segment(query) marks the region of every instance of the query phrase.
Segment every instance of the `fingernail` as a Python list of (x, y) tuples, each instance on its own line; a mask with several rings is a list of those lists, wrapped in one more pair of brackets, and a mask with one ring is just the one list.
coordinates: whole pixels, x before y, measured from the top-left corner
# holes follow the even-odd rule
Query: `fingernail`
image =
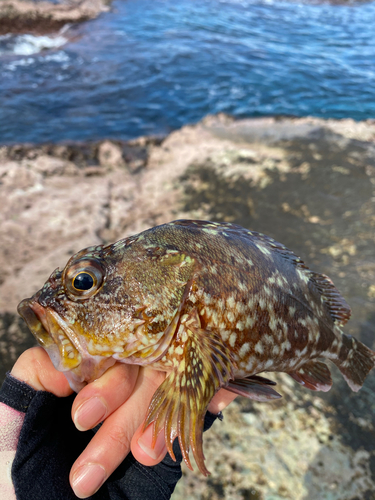
[(73, 475), (72, 486), (73, 490), (76, 496), (83, 499), (94, 494), (99, 489), (106, 479), (107, 475), (105, 469), (101, 465), (97, 464), (87, 464), (78, 469), (78, 471)]
[(78, 430), (83, 431), (91, 428), (103, 420), (107, 412), (107, 407), (99, 397), (94, 397), (82, 403), (76, 411), (74, 417), (74, 423)]
[(154, 448), (152, 445), (152, 441), (153, 425), (150, 425), (138, 440), (138, 444), (143, 451), (151, 458), (155, 460), (158, 459), (163, 452), (166, 453), (167, 451), (163, 432), (160, 432), (157, 437)]

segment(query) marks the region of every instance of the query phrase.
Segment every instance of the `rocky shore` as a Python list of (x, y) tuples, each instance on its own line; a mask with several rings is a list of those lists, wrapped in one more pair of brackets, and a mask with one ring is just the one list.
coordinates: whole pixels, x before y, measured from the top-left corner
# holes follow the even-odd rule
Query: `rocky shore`
[[(291, 248), (314, 270), (328, 274), (353, 308), (353, 316), (345, 330), (375, 349), (375, 123), (312, 119), (254, 119), (235, 121), (226, 116), (216, 116), (174, 132), (164, 138), (142, 138), (128, 142), (103, 141), (80, 144), (20, 145), (0, 148), (0, 363), (2, 378), (22, 350), (33, 344), (33, 339), (15, 312), (19, 301), (35, 292), (55, 267), (62, 267), (73, 253), (89, 245), (109, 242), (178, 217), (230, 221), (267, 234)], [(334, 388), (328, 393), (315, 393), (303, 389), (286, 376), (273, 375), (284, 398), (273, 403), (253, 403), (239, 398), (226, 410), (224, 422), (217, 422), (205, 437), (205, 453), (212, 475), (207, 479), (186, 469), (174, 495), (175, 500), (211, 499), (252, 500), (375, 500), (375, 373), (370, 374), (361, 392), (353, 394), (333, 366)]]
[(65, 25), (69, 23), (77, 23), (89, 20), (95, 18), (102, 12), (108, 11), (110, 0), (58, 0), (53, 2), (49, 1), (21, 0), (0, 0), (0, 35), (11, 33), (31, 33), (41, 35), (57, 32)]

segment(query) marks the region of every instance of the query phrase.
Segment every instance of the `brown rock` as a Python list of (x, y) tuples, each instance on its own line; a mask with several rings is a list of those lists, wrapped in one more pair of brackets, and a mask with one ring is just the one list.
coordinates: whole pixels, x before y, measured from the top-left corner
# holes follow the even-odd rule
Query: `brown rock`
[(40, 35), (58, 31), (61, 27), (68, 23), (76, 23), (88, 20), (94, 18), (102, 12), (108, 10), (109, 0), (78, 0), (62, 1), (58, 3), (53, 3), (46, 1), (37, 2), (30, 0), (2, 0), (0, 3), (0, 35), (8, 33), (35, 33)]

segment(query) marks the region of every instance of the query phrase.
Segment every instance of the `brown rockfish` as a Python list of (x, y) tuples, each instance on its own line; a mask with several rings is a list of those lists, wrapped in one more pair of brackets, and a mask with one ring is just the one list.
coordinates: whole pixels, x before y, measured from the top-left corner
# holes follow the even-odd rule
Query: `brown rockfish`
[(283, 245), (266, 236), (232, 224), (189, 220), (179, 220), (153, 228), (110, 245), (90, 247), (73, 256), (62, 271), (56, 269), (39, 292), (20, 303), (18, 310), (39, 342), (47, 351), (57, 369), (64, 371), (73, 389), (78, 391), (116, 362), (151, 366), (169, 373), (154, 395), (145, 418), (145, 427), (154, 421), (154, 439), (163, 426), (168, 450), (173, 458), (172, 443), (178, 437), (185, 462), (191, 468), (189, 457), (190, 447), (200, 471), (207, 475), (202, 448), (202, 435), (204, 416), (210, 401), (221, 387), (244, 396), (260, 401), (282, 397), (270, 386), (276, 384), (258, 375), (265, 371), (286, 372), (299, 383), (312, 390), (328, 391), (332, 384), (329, 368), (319, 358), (327, 358), (337, 365), (352, 390), (358, 391), (375, 363), (375, 353), (356, 339), (342, 333), (341, 328), (350, 317), (350, 308), (327, 276), (310, 271), (302, 261)]

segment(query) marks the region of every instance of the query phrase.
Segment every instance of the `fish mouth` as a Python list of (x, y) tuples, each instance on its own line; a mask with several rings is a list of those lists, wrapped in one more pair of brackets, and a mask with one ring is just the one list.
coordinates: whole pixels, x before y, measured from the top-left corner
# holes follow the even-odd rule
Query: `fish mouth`
[(78, 392), (88, 383), (98, 378), (111, 366), (117, 361), (111, 357), (93, 356), (88, 353), (86, 344), (80, 341), (78, 337), (65, 321), (51, 308), (42, 306), (38, 300), (41, 292), (39, 292), (31, 298), (23, 300), (18, 307), (18, 312), (25, 321), (31, 332), (39, 343), (47, 352), (55, 368), (59, 371), (63, 372), (73, 390)]
[[(23, 318), (31, 332), (34, 336), (40, 345), (45, 348), (49, 347), (53, 342), (52, 338), (49, 334), (41, 319), (44, 315), (44, 310), (42, 314), (38, 315), (32, 306), (36, 303), (32, 299), (24, 299), (18, 306), (17, 310), (20, 316)], [(43, 308), (40, 306), (41, 310)]]
[(25, 321), (31, 332), (39, 343), (48, 353), (56, 369), (60, 371), (66, 371), (71, 370), (79, 366), (82, 361), (81, 355), (65, 332), (69, 329), (64, 321), (52, 310), (41, 305), (38, 301), (39, 294), (29, 299), (25, 299), (18, 305), (18, 312)]

